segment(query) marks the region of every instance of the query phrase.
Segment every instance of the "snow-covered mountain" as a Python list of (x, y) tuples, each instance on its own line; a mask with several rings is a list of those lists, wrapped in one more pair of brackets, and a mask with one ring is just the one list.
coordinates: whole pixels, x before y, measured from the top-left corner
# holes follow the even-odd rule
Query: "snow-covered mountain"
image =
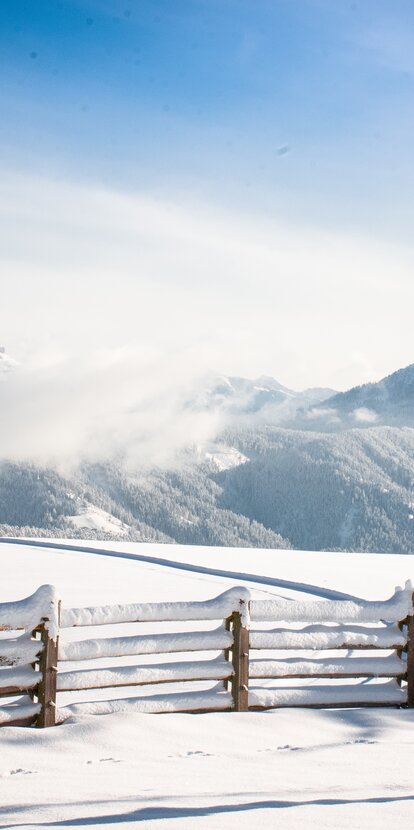
[(326, 432), (351, 428), (362, 428), (374, 426), (414, 426), (414, 363), (376, 382), (355, 387), (345, 392), (337, 392), (329, 388), (311, 388), (300, 391), (295, 391), (284, 386), (272, 377), (262, 376), (252, 380), (240, 377), (214, 376), (192, 404), (197, 409), (217, 409), (227, 416), (227, 424), (243, 426), (247, 423), (252, 427), (268, 424), (296, 429)]
[(190, 443), (167, 469), (135, 463), (133, 468), (111, 457), (80, 464), (70, 475), (26, 463), (0, 462), (0, 535), (82, 536), (177, 543), (278, 548), (329, 549), (408, 552), (414, 549), (414, 449), (413, 408), (414, 366), (410, 366), (375, 384), (370, 384), (321, 400), (330, 390), (309, 390), (297, 394), (267, 376), (252, 380), (213, 376), (198, 397), (186, 403), (193, 417), (215, 408), (228, 416), (220, 419), (216, 437), (195, 446)]
[(414, 426), (414, 364), (410, 364), (375, 383), (369, 383), (355, 387), (345, 392), (337, 393), (323, 402), (315, 405), (308, 410), (299, 414), (303, 416), (300, 426), (306, 426), (306, 420), (311, 428), (323, 429), (360, 427), (378, 425)]
[(114, 538), (147, 542), (152, 541), (265, 548), (291, 547), (309, 550), (355, 550), (408, 553), (414, 549), (414, 429), (385, 427), (324, 433), (284, 429), (267, 425), (260, 429), (238, 431), (232, 434), (232, 443), (211, 445), (187, 455), (180, 467), (172, 470), (126, 470), (113, 463), (86, 465), (69, 479), (53, 471), (20, 464), (0, 464), (0, 535)]
[(271, 376), (260, 376), (254, 380), (236, 376), (212, 375), (194, 400), (189, 401), (188, 405), (198, 410), (209, 409), (216, 409), (227, 415), (229, 419), (244, 419), (273, 422), (293, 416), (299, 408), (306, 408), (321, 402), (335, 394), (335, 390), (328, 388), (310, 388), (303, 391), (296, 391), (284, 386)]

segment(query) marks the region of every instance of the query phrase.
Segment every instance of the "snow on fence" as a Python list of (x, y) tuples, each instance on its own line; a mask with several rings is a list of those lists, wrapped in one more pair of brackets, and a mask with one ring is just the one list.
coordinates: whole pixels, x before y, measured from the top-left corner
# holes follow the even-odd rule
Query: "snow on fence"
[[(414, 706), (414, 626), (412, 586), (407, 582), (405, 589), (397, 588), (392, 598), (385, 602), (254, 600), (247, 589), (234, 588), (207, 602), (146, 603), (85, 608), (61, 609), (54, 587), (42, 586), (32, 597), (0, 606), (0, 699), (0, 725), (53, 725), (56, 721), (58, 700), (62, 695), (70, 701), (59, 708), (58, 721), (75, 714), (139, 711), (150, 713), (173, 712), (240, 711), (291, 706)], [(106, 635), (73, 640), (74, 629), (112, 626)], [(157, 631), (159, 624), (179, 626), (197, 621), (199, 630)], [(139, 633), (118, 634), (113, 631), (121, 624), (138, 624)], [(139, 696), (126, 697), (128, 687), (146, 687)], [(89, 697), (70, 703), (71, 694)], [(141, 655), (141, 664), (124, 662)], [(162, 685), (161, 694), (153, 693), (152, 687)], [(112, 697), (120, 687), (125, 697)], [(322, 678), (331, 681), (321, 685)], [(209, 627), (216, 620), (218, 627)]]
[(55, 723), (56, 697), (57, 655), (59, 628), (59, 608), (60, 604), (53, 586), (43, 585), (32, 596), (20, 601), (0, 604), (0, 699), (5, 700), (7, 705), (0, 705), (0, 725), (18, 725), (23, 726), (35, 723), (39, 726), (46, 727)]
[[(262, 682), (249, 685), (249, 709), (260, 709), (301, 706), (314, 707), (372, 706), (401, 705), (414, 706), (414, 639), (413, 596), (411, 583), (406, 583), (405, 589), (396, 588), (394, 595), (387, 601), (380, 602), (356, 601), (324, 601), (254, 600), (250, 602), (251, 629), (249, 635), (250, 657), (249, 680)], [(257, 659), (257, 654), (263, 650), (272, 656)], [(320, 685), (321, 678), (333, 681), (328, 685)], [(295, 657), (285, 656), (286, 650), (295, 651)], [(277, 679), (278, 683), (269, 686), (269, 681)], [(311, 681), (306, 686), (301, 680)], [(286, 683), (295, 679), (295, 685)], [(258, 628), (257, 623), (267, 626)], [(362, 678), (362, 683), (353, 682)]]

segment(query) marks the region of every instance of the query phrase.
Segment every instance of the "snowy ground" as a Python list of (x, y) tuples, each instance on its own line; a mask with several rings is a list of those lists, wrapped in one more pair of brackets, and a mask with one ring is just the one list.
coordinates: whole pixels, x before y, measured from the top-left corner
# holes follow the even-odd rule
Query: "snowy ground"
[[(73, 718), (53, 730), (2, 728), (0, 732), (0, 828), (135, 826), (154, 828), (271, 828), (283, 823), (283, 828), (332, 827), (389, 828), (393, 823), (414, 821), (413, 753), (414, 749), (414, 712), (407, 710), (357, 710), (313, 711), (291, 709), (265, 713), (189, 715), (117, 715)], [(173, 546), (96, 543), (97, 552), (78, 551), (0, 543), (0, 562), (2, 577), (1, 602), (27, 596), (44, 581), (57, 585), (65, 605), (209, 598), (234, 585), (246, 584), (263, 597), (275, 594), (289, 597), (322, 596), (356, 595), (372, 599), (384, 599), (393, 593), (394, 586), (414, 577), (414, 556), (387, 556), (208, 549)]]
[(91, 504), (87, 504), (78, 515), (65, 517), (75, 527), (81, 529), (91, 529), (116, 535), (121, 535), (126, 534), (128, 530), (128, 526), (107, 512)]
[(285, 828), (321, 827), (390, 829), (394, 823), (409, 826), (414, 817), (414, 791), (412, 779), (412, 763), (414, 744), (414, 713), (406, 711), (381, 711), (321, 712), (284, 710), (274, 713), (187, 715), (118, 715), (81, 719), (53, 730), (6, 729), (2, 730), (0, 827), (132, 827), (138, 823), (145, 828), (230, 828), (275, 827), (280, 823)]

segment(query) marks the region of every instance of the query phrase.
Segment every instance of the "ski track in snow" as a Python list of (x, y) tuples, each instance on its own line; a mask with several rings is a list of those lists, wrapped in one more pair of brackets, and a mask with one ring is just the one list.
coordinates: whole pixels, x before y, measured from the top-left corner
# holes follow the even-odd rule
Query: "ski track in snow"
[(147, 555), (78, 545), (55, 542), (45, 542), (37, 540), (2, 537), (0, 543), (13, 544), (23, 546), (37, 547), (86, 553), (136, 561), (174, 569), (184, 571), (214, 576), (218, 577), (297, 591), (327, 599), (357, 601), (361, 599), (353, 595), (316, 585), (243, 572), (215, 568)]

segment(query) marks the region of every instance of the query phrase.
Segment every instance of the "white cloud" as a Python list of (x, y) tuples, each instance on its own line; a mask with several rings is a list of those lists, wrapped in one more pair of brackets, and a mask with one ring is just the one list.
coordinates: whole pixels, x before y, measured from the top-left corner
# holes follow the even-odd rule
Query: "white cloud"
[(177, 453), (187, 446), (204, 442), (215, 436), (220, 427), (219, 416), (213, 412), (194, 412), (186, 405), (202, 379), (194, 377), (191, 360), (182, 354), (179, 361), (144, 358), (133, 351), (100, 351), (86, 356), (59, 358), (49, 362), (40, 361), (14, 370), (0, 384), (0, 459), (51, 465), (64, 469), (74, 468), (81, 461), (100, 461), (114, 459), (134, 468), (175, 463)]
[(340, 423), (340, 418), (336, 409), (334, 408), (323, 407), (319, 406), (318, 408), (312, 408), (305, 412), (305, 418), (310, 421), (315, 421), (315, 425), (317, 429), (317, 421), (323, 422), (322, 427), (323, 429), (323, 424), (328, 424), (332, 425)]
[(146, 194), (124, 194), (101, 188), (3, 174), (0, 187), (0, 209), (3, 228), (1, 299), (2, 324), (0, 339), (20, 358), (35, 345), (37, 351), (81, 351), (128, 346), (149, 357), (192, 353), (192, 373), (214, 367), (220, 371), (251, 376), (269, 373), (295, 389), (311, 385), (343, 387), (378, 378), (411, 361), (411, 326), (413, 250), (359, 237), (286, 224), (277, 219), (228, 213), (187, 201), (168, 202)]
[(378, 415), (374, 411), (369, 409), (370, 408), (362, 407), (354, 410), (352, 414), (356, 422), (370, 423), (374, 423), (378, 419)]

